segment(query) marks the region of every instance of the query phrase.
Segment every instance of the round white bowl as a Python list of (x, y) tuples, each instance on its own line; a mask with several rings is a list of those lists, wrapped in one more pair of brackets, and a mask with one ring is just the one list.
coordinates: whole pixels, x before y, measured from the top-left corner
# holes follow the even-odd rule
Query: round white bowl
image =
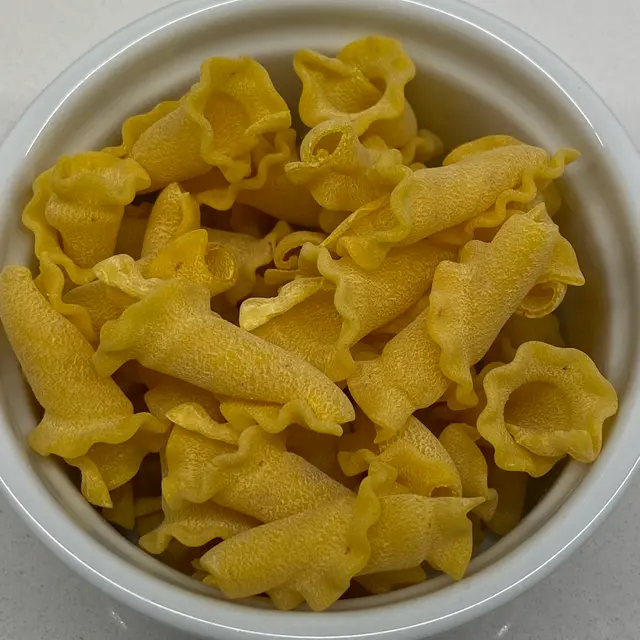
[(573, 146), (584, 152), (581, 160), (570, 168), (563, 184), (567, 208), (559, 223), (576, 247), (588, 284), (567, 296), (562, 322), (570, 343), (587, 351), (616, 386), (622, 402), (600, 459), (590, 467), (570, 462), (520, 526), (472, 561), (467, 578), (454, 585), (444, 577), (385, 595), (339, 602), (328, 613), (276, 612), (255, 601), (230, 602), (150, 558), (119, 535), (86, 504), (56, 464), (29, 452), (24, 436), (37, 424), (36, 412), (5, 337), (0, 337), (0, 473), (2, 486), (29, 525), (60, 558), (95, 585), (134, 608), (184, 630), (212, 638), (381, 638), (390, 634), (397, 639), (421, 639), (467, 621), (516, 596), (552, 570), (592, 532), (628, 480), (640, 456), (638, 345), (640, 159), (619, 123), (583, 80), (534, 40), (492, 16), (455, 0), (322, 0), (196, 0), (174, 4), (131, 25), (93, 49), (62, 74), (33, 103), (0, 148), (0, 264), (31, 263), (32, 238), (20, 225), (20, 212), (29, 197), (32, 178), (55, 162), (59, 155), (117, 143), (120, 122), (160, 101), (178, 96), (195, 80), (201, 60), (212, 55), (252, 55), (265, 64), (285, 98), (294, 106), (299, 88), (291, 66), (292, 53), (305, 47), (333, 53), (350, 40), (372, 33), (383, 33), (400, 39), (418, 66), (418, 75), (407, 92), (421, 123), (442, 135), (448, 147), (486, 133), (509, 133), (552, 150), (560, 146)]

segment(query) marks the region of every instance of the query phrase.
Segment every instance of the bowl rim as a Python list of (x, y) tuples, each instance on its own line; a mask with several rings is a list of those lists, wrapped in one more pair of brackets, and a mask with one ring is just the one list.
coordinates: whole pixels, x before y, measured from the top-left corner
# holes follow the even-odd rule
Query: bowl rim
[[(624, 438), (611, 439), (599, 460), (561, 509), (561, 518), (554, 517), (538, 532), (498, 562), (465, 581), (428, 595), (364, 610), (352, 610), (323, 613), (265, 611), (188, 593), (149, 575), (113, 554), (75, 524), (49, 493), (27, 461), (18, 441), (10, 437), (0, 451), (0, 486), (33, 532), (62, 560), (90, 582), (127, 605), (181, 629), (210, 637), (241, 638), (381, 638), (391, 633), (406, 640), (445, 631), (507, 602), (549, 573), (590, 535), (620, 496), (640, 460), (640, 434), (626, 429)], [(633, 204), (640, 201), (640, 156), (620, 123), (600, 98), (576, 72), (535, 39), (497, 17), (459, 0), (378, 0), (375, 11), (401, 11), (457, 21), (479, 38), (528, 65), (533, 65), (565, 94), (595, 131), (605, 156), (618, 175), (635, 249), (640, 248), (640, 214), (634, 212)], [(13, 188), (17, 172), (15, 159), (25, 157), (59, 109), (95, 72), (147, 37), (208, 11), (248, 12), (265, 0), (183, 0), (143, 17), (102, 41), (55, 78), (25, 111), (0, 146), (0, 193)], [(636, 366), (629, 382), (625, 413), (619, 420), (628, 425), (640, 416), (640, 385)], [(347, 6), (372, 10), (367, 0), (324, 0), (323, 11)], [(269, 0), (270, 7), (286, 8), (317, 7), (316, 0)], [(5, 407), (0, 405), (0, 427), (8, 429), (9, 418)], [(629, 266), (640, 282), (638, 263)]]

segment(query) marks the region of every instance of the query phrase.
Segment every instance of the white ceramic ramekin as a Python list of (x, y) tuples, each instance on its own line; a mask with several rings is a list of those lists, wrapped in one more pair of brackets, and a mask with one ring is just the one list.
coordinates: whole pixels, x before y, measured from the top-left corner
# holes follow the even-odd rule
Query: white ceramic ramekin
[(37, 423), (34, 409), (6, 340), (0, 337), (0, 474), (5, 491), (33, 530), (59, 557), (95, 585), (134, 608), (185, 630), (218, 639), (277, 638), (423, 638), (467, 621), (514, 597), (552, 570), (591, 533), (625, 485), (640, 456), (638, 342), (640, 160), (620, 124), (581, 78), (541, 45), (509, 25), (456, 0), (227, 0), (195, 0), (174, 4), (131, 25), (93, 49), (57, 78), (26, 112), (0, 148), (0, 263), (29, 263), (33, 239), (20, 226), (20, 211), (28, 198), (31, 180), (63, 154), (117, 142), (118, 125), (128, 116), (181, 93), (196, 78), (200, 61), (209, 55), (253, 55), (266, 65), (289, 103), (294, 105), (299, 87), (290, 64), (294, 50), (309, 47), (332, 53), (350, 40), (373, 32), (400, 38), (420, 70), (408, 94), (422, 124), (441, 134), (448, 146), (488, 132), (510, 133), (550, 149), (567, 145), (579, 148), (584, 157), (568, 171), (564, 193), (572, 212), (561, 223), (577, 249), (589, 285), (568, 297), (563, 323), (572, 344), (586, 349), (618, 388), (622, 405), (600, 459), (590, 468), (572, 462), (518, 528), (472, 561), (468, 577), (456, 585), (443, 578), (389, 594), (341, 602), (327, 613), (277, 612), (253, 602), (229, 602), (151, 559), (112, 530), (81, 498), (54, 463), (29, 453), (24, 436)]

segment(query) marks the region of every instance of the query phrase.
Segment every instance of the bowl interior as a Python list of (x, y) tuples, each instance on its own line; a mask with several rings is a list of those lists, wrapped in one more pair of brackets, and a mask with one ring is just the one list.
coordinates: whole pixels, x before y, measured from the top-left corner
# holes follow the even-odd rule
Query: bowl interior
[[(199, 64), (205, 57), (251, 55), (267, 66), (274, 83), (294, 110), (300, 86), (290, 64), (295, 50), (309, 47), (331, 54), (350, 40), (375, 32), (399, 38), (417, 65), (418, 73), (407, 92), (422, 127), (431, 128), (443, 138), (447, 148), (487, 133), (507, 133), (551, 150), (564, 146), (577, 147), (583, 155), (561, 182), (566, 205), (558, 218), (561, 230), (574, 244), (588, 285), (570, 292), (562, 308), (562, 328), (567, 342), (588, 352), (621, 394), (623, 419), (628, 386), (636, 367), (636, 290), (634, 237), (619, 176), (608, 162), (611, 153), (578, 105), (550, 75), (510, 45), (439, 8), (427, 8), (408, 3), (374, 3), (363, 12), (356, 2), (330, 3), (244, 3), (247, 9), (201, 10), (134, 42), (99, 67), (68, 95), (56, 112), (30, 113), (31, 119), (43, 116), (37, 136), (5, 180), (1, 200), (0, 264), (31, 263), (33, 239), (20, 225), (20, 211), (28, 199), (32, 178), (55, 162), (59, 155), (118, 143), (120, 124), (129, 116), (147, 110), (160, 101), (178, 97), (197, 79)], [(115, 532), (82, 500), (63, 472), (54, 464), (28, 452), (24, 437), (37, 423), (37, 414), (4, 336), (0, 340), (0, 383), (7, 420), (2, 437), (16, 443), (17, 463), (26, 465), (67, 516), (108, 550), (148, 574), (175, 585), (182, 597), (212, 591), (151, 559)], [(481, 578), (488, 566), (502, 564), (507, 556), (542, 528), (551, 526), (556, 512), (583, 481), (603, 463), (601, 459), (590, 469), (572, 461), (517, 529), (472, 560), (468, 585)], [(394, 593), (336, 603), (335, 610), (381, 607), (435, 591), (452, 589), (444, 576)], [(228, 605), (242, 609), (264, 606), (259, 600)], [(614, 425), (610, 440), (621, 437)], [(98, 47), (95, 59), (103, 57)]]

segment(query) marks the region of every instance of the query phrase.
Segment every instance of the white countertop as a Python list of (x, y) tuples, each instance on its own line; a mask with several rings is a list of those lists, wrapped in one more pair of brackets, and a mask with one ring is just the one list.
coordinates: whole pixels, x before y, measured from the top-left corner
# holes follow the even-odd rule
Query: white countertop
[[(554, 574), (520, 598), (468, 626), (441, 636), (439, 640), (636, 640), (640, 635), (640, 546), (637, 539), (640, 526), (640, 502), (636, 498), (640, 483), (637, 478), (607, 521), (590, 541)], [(179, 640), (187, 636), (145, 618), (109, 598), (68, 570), (29, 533), (5, 499), (0, 495), (0, 639), (7, 640)], [(511, 21), (551, 48), (577, 70), (608, 103), (636, 142), (640, 145), (640, 45), (638, 39), (640, 4), (637, 0), (471, 0), (475, 4)], [(168, 2), (161, 0), (0, 0), (0, 139), (40, 90), (79, 55), (115, 30)]]

